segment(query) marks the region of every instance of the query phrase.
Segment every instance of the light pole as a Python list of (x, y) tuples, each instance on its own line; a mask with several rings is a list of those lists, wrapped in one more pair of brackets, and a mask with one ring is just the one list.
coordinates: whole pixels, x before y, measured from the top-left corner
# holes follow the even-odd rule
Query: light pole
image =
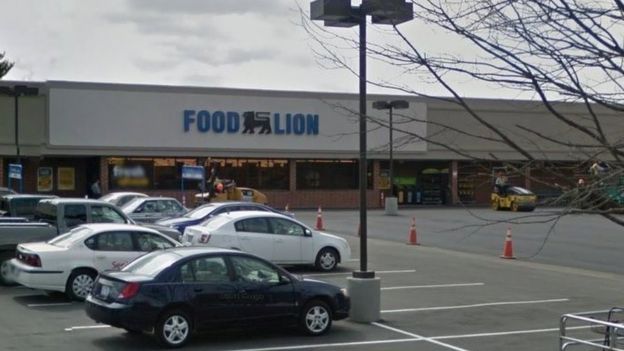
[(391, 215), (396, 215), (398, 211), (398, 205), (394, 190), (394, 178), (393, 155), (393, 109), (405, 109), (409, 108), (409, 102), (404, 100), (394, 100), (392, 101), (377, 101), (373, 102), (373, 108), (380, 110), (389, 110), (389, 169), (390, 191), (390, 196), (386, 198), (385, 209), (386, 214)]
[[(19, 139), (19, 96), (34, 96), (39, 93), (39, 89), (35, 87), (29, 87), (25, 85), (16, 85), (12, 88), (4, 86), (0, 87), (0, 94), (6, 95), (14, 97), (14, 131), (16, 154), (16, 160), (17, 164), (21, 165), (21, 157)], [(23, 179), (20, 179), (20, 192), (23, 192)]]
[(380, 291), (380, 284), (379, 280), (372, 271), (368, 271), (367, 262), (367, 206), (366, 193), (367, 189), (366, 106), (366, 28), (367, 16), (372, 16), (372, 23), (397, 25), (413, 19), (413, 3), (407, 3), (403, 0), (362, 0), (361, 6), (351, 6), (351, 0), (316, 0), (311, 2), (311, 20), (323, 20), (325, 26), (334, 27), (352, 27), (359, 24), (359, 157), (360, 237), (360, 270), (353, 272), (353, 277), (348, 280), (352, 304), (351, 319), (361, 322), (368, 322), (380, 320), (380, 307), (379, 303)]

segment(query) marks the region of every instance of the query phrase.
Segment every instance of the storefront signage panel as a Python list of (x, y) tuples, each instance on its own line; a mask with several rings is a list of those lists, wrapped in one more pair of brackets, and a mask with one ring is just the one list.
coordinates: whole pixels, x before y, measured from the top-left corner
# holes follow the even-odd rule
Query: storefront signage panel
[[(358, 129), (358, 102), (356, 94), (352, 99), (341, 100), (322, 98), (317, 95), (307, 98), (300, 96), (253, 96), (248, 93), (237, 95), (205, 94), (169, 91), (123, 91), (121, 85), (119, 90), (58, 88), (50, 87), (49, 140), (51, 145), (60, 146), (125, 148), (141, 147), (224, 150), (250, 150), (319, 152), (357, 152), (359, 148)], [(414, 136), (414, 142), (395, 144), (395, 152), (417, 152), (426, 151), (426, 143), (417, 137), (426, 135), (426, 104), (417, 102), (410, 102), (410, 109), (394, 111), (395, 138), (404, 138), (408, 135)], [(369, 107), (368, 149), (380, 152), (388, 149), (388, 130), (374, 121), (387, 125), (388, 111), (375, 110)]]

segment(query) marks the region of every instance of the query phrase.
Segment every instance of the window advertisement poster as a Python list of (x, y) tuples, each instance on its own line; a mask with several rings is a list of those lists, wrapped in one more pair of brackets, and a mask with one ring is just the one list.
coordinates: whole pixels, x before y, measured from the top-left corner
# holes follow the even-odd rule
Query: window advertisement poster
[(75, 190), (75, 169), (72, 167), (58, 167), (58, 182), (57, 186), (58, 190)]
[(50, 167), (39, 167), (37, 171), (37, 192), (49, 192), (53, 190), (53, 169)]

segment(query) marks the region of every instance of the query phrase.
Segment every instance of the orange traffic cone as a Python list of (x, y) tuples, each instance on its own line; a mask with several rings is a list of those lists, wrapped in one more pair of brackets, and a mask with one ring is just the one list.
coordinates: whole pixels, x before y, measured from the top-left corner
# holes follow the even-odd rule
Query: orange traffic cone
[(508, 227), (504, 244), (503, 253), (500, 257), (506, 259), (515, 259), (513, 252), (512, 240), (511, 229), (509, 228)]
[(415, 223), (415, 217), (413, 217), (409, 232), (408, 240), (407, 244), (410, 245), (421, 245), (418, 243), (417, 236), (417, 235)]
[(323, 223), (321, 206), (319, 205), (317, 214), (316, 229), (319, 230), (324, 230)]

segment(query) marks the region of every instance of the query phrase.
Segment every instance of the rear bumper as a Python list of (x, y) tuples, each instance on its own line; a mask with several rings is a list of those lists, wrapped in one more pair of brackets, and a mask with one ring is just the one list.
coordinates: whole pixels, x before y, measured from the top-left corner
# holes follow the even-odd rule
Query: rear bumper
[(89, 295), (85, 301), (85, 310), (87, 315), (96, 322), (110, 325), (114, 327), (134, 330), (147, 331), (152, 331), (155, 322), (150, 313), (145, 314), (145, 311), (139, 311), (132, 305), (126, 305), (118, 303), (107, 303), (96, 299)]
[(35, 289), (50, 290), (64, 292), (67, 278), (67, 273), (60, 270), (48, 270), (36, 267), (29, 266), (16, 259), (12, 259), (10, 262), (11, 275), (15, 282), (26, 287)]

